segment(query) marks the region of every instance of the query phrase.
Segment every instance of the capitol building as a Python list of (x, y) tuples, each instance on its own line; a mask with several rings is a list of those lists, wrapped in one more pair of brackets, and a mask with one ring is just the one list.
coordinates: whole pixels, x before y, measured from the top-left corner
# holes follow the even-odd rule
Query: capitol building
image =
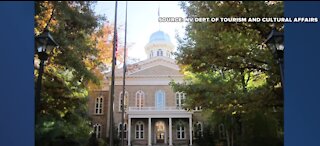
[[(129, 146), (135, 145), (148, 146), (156, 145), (158, 146), (167, 145), (165, 146), (181, 145), (185, 146), (192, 145), (196, 134), (201, 135), (202, 133), (204, 121), (200, 107), (188, 111), (183, 108), (184, 100), (189, 97), (184, 92), (174, 92), (172, 88), (169, 84), (171, 81), (178, 82), (182, 82), (184, 77), (172, 55), (174, 47), (168, 34), (162, 31), (157, 31), (150, 35), (149, 41), (145, 46), (145, 52), (149, 58), (145, 60), (129, 65), (126, 75), (125, 93), (123, 93), (123, 68), (115, 69), (115, 79), (114, 102), (110, 104), (109, 86), (104, 87), (100, 89), (90, 91), (89, 96), (89, 112), (97, 138), (105, 138), (109, 137), (109, 130), (111, 126), (109, 125), (110, 115), (109, 107), (113, 105), (114, 128), (114, 132), (117, 133), (119, 139), (121, 139), (121, 127), (124, 126), (124, 136), (125, 144)], [(121, 124), (121, 106), (125, 107), (124, 125)], [(111, 75), (106, 76), (105, 85), (110, 85)], [(124, 105), (121, 104), (121, 100), (122, 94), (124, 94)]]

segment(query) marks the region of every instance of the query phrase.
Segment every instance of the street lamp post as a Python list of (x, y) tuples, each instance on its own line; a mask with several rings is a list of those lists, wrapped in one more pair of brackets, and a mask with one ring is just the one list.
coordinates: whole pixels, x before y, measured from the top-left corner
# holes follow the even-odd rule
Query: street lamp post
[(271, 50), (275, 60), (276, 60), (277, 64), (279, 64), (280, 69), (281, 83), (283, 89), (284, 87), (284, 52), (284, 43), (283, 45), (284, 40), (284, 36), (282, 32), (278, 32), (275, 28), (274, 26), (268, 37), (266, 41), (265, 42)]
[(37, 81), (36, 98), (36, 108), (38, 111), (40, 104), (41, 92), (42, 80), (42, 76), (44, 69), (44, 63), (48, 58), (48, 57), (52, 52), (54, 48), (58, 46), (57, 44), (52, 37), (49, 31), (46, 26), (45, 31), (39, 35), (35, 37), (36, 46), (36, 50), (38, 55), (38, 57), (40, 60), (39, 72)]

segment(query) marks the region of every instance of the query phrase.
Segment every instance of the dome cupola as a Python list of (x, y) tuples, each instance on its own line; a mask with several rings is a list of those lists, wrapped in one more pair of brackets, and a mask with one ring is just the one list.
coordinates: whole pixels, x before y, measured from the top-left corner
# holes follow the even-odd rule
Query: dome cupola
[(172, 54), (174, 47), (174, 46), (171, 42), (169, 35), (165, 33), (162, 31), (159, 31), (152, 33), (149, 39), (149, 41), (147, 45), (145, 47), (145, 51), (147, 54), (149, 59), (150, 58), (151, 58), (159, 56), (163, 56), (167, 57), (172, 58)]

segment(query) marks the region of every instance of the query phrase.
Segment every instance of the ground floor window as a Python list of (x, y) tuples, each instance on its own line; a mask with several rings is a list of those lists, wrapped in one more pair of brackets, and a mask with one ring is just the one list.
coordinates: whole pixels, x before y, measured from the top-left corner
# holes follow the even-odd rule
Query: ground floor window
[(193, 131), (195, 132), (193, 133), (195, 138), (199, 138), (203, 136), (203, 126), (201, 122), (196, 122), (198, 123), (195, 123), (193, 128), (195, 129)]
[[(122, 135), (122, 123), (119, 123), (118, 130), (118, 135), (121, 140)], [(123, 125), (124, 125), (123, 129), (124, 127), (124, 139), (128, 138), (127, 137), (127, 125), (125, 122)]]
[(177, 135), (177, 139), (185, 139), (185, 127), (183, 123), (179, 122), (177, 125), (177, 130), (176, 128)]
[(136, 123), (135, 134), (135, 138), (138, 139), (143, 139), (144, 137), (144, 126), (143, 122), (140, 121)]
[(96, 133), (96, 138), (101, 138), (101, 124), (96, 124), (93, 126), (94, 130), (95, 135)]

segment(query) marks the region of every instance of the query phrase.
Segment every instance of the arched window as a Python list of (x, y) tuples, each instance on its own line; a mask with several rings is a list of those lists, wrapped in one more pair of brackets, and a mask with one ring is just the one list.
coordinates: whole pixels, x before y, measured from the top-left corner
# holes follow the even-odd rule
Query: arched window
[(143, 91), (139, 90), (140, 91), (136, 92), (136, 107), (140, 108), (144, 106), (144, 99), (145, 95)]
[(138, 121), (135, 126), (136, 126), (135, 129), (135, 138), (138, 139), (144, 139), (144, 126), (143, 122), (139, 121)]
[(150, 58), (154, 57), (153, 56), (153, 51), (151, 50), (150, 54)]
[(157, 52), (157, 56), (163, 56), (163, 52), (162, 49), (158, 49)]
[(184, 104), (186, 98), (186, 94), (182, 92), (176, 92), (175, 96), (176, 100), (176, 106), (179, 110), (180, 109), (184, 106)]
[(178, 139), (185, 139), (185, 126), (184, 125), (180, 120), (176, 126), (177, 138)]
[(220, 139), (224, 139), (226, 137), (224, 124), (221, 123), (218, 128), (219, 130), (219, 135)]
[[(128, 107), (128, 98), (129, 96), (127, 91), (125, 91), (124, 100), (124, 110), (126, 111)], [(122, 91), (119, 96), (119, 111), (122, 111)]]
[[(122, 128), (122, 123), (119, 123), (118, 128), (118, 135), (121, 140), (122, 134), (121, 136), (122, 132), (121, 134), (122, 130), (121, 128)], [(127, 137), (127, 125), (125, 122), (123, 125), (124, 125), (123, 129), (124, 127), (124, 139), (128, 138)]]
[(102, 114), (103, 110), (103, 96), (100, 96), (96, 98), (95, 101), (95, 114)]
[(96, 138), (101, 138), (101, 134), (102, 128), (101, 124), (96, 124), (94, 125), (93, 126), (95, 135), (96, 133)]
[(171, 54), (168, 50), (166, 53), (167, 57), (169, 57), (170, 59), (171, 55)]
[(164, 109), (165, 105), (165, 92), (161, 90), (158, 90), (155, 95), (155, 105), (158, 110)]
[(199, 138), (203, 136), (203, 124), (200, 122), (198, 122), (194, 124), (194, 130), (195, 138)]

